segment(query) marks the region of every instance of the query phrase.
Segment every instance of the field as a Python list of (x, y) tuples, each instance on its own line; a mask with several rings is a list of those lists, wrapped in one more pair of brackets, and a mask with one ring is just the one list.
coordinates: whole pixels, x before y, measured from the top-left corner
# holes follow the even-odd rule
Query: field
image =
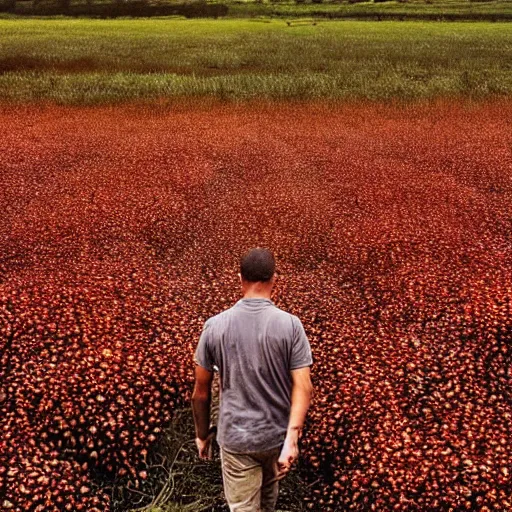
[(174, 409), (187, 404), (192, 382), (192, 354), (203, 320), (238, 300), (237, 263), (240, 252), (256, 243), (271, 247), (278, 257), (280, 274), (275, 303), (301, 317), (314, 349), (313, 377), (317, 392), (303, 443), (302, 478), (310, 485), (304, 502), (329, 510), (508, 510), (512, 502), (510, 373), (512, 188), (511, 178), (512, 106), (505, 100), (477, 104), (443, 101), (402, 107), (364, 104), (238, 105), (210, 104), (153, 109), (142, 106), (106, 107), (3, 107), (0, 117), (2, 240), (0, 319), (3, 336), (0, 427), (4, 435), (1, 456), (0, 498), (21, 510), (97, 510), (113, 509), (104, 483), (124, 475), (130, 488), (147, 479), (145, 460)]
[(92, 104), (185, 97), (194, 98), (208, 96), (228, 100), (267, 99), (332, 99), (409, 100), (444, 96), (481, 98), (512, 95), (512, 31), (506, 23), (371, 22), (351, 21), (288, 26), (284, 21), (224, 20), (123, 20), (15, 19), (0, 21), (0, 100), (11, 102), (34, 102), (49, 101), (65, 104)]
[[(512, 511), (512, 246), (512, 33), (507, 23), (396, 22), (245, 19), (37, 19), (6, 16), (0, 26), (0, 510), (16, 512), (123, 512), (152, 504), (151, 512), (224, 511), (218, 462), (199, 463), (194, 453), (190, 408), (194, 351), (204, 320), (239, 300), (238, 259), (243, 250), (260, 244), (275, 251), (279, 271), (274, 303), (301, 317), (314, 351), (313, 379), (316, 391), (302, 441), (300, 465), (283, 486), (278, 508), (291, 512), (371, 512)], [(232, 4), (232, 8), (291, 10), (333, 10), (334, 4)], [(402, 10), (403, 4), (342, 5), (346, 8)], [(410, 13), (445, 6), (408, 2)], [(487, 3), (473, 10), (501, 9), (507, 3)]]

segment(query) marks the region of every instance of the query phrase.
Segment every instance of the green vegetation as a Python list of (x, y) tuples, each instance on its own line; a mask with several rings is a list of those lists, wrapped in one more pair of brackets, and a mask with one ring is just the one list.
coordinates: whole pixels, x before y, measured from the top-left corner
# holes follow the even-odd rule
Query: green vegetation
[(363, 22), (359, 21), (304, 23), (287, 23), (283, 21), (150, 19), (129, 20), (54, 19), (0, 19), (0, 100), (9, 102), (46, 100), (67, 104), (114, 103), (129, 100), (150, 100), (183, 97), (210, 97), (239, 100), (256, 99), (364, 99), (377, 100), (431, 98), (442, 96), (486, 97), (512, 94), (512, 31), (506, 23)]

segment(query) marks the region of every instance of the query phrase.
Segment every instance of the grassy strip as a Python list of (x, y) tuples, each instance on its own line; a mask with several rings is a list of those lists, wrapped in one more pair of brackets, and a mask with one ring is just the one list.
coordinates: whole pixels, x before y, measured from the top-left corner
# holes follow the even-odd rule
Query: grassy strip
[(160, 98), (193, 97), (213, 97), (225, 100), (275, 99), (363, 99), (378, 100), (431, 98), (445, 96), (460, 96), (482, 98), (494, 95), (512, 95), (512, 77), (508, 74), (480, 74), (476, 72), (447, 76), (442, 74), (425, 79), (410, 77), (407, 72), (391, 72), (381, 75), (364, 71), (353, 75), (331, 75), (314, 73), (302, 75), (234, 75), (210, 77), (183, 76), (171, 74), (155, 74), (147, 75), (123, 73), (110, 74), (96, 73), (91, 74), (9, 73), (0, 76), (0, 99), (4, 101), (25, 102), (51, 101), (60, 104), (89, 105), (107, 103), (116, 103), (133, 100), (150, 100)]
[(89, 104), (176, 97), (211, 97), (240, 100), (258, 98), (279, 99), (352, 98), (376, 100), (430, 98), (444, 96), (483, 97), (512, 94), (512, 32), (507, 24), (493, 23), (353, 22), (287, 25), (283, 22), (258, 23), (248, 20), (60, 20), (0, 20), (0, 101), (18, 102), (47, 100), (65, 104)]

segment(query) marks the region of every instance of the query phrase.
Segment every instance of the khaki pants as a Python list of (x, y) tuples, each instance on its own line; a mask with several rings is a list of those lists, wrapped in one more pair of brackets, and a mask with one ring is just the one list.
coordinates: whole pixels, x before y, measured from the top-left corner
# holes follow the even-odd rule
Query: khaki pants
[(271, 450), (257, 453), (235, 454), (221, 449), (221, 456), (224, 493), (231, 512), (274, 512), (278, 495), (277, 464), (281, 449), (279, 447)]

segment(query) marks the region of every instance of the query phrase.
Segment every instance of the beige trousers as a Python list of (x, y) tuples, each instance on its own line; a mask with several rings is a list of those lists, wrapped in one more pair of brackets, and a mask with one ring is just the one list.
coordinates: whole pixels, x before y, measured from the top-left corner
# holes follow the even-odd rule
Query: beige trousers
[(274, 512), (278, 496), (277, 463), (281, 449), (279, 447), (268, 451), (254, 453), (236, 454), (221, 449), (221, 456), (224, 493), (231, 512)]

